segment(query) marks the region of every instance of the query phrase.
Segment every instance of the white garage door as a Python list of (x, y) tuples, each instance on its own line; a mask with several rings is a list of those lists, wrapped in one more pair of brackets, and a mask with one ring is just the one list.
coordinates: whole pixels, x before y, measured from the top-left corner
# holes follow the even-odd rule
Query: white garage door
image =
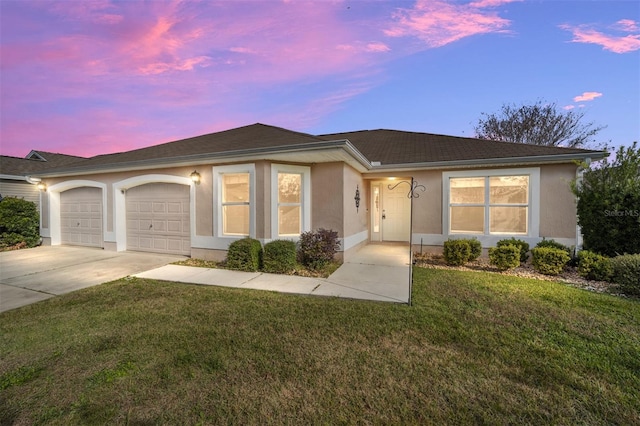
[(60, 197), (61, 244), (78, 245), (96, 247), (103, 247), (102, 189), (89, 187), (81, 187), (61, 192)]
[(191, 250), (190, 237), (189, 202), (190, 187), (184, 185), (160, 183), (140, 185), (126, 191), (127, 237), (127, 250), (190, 255)]

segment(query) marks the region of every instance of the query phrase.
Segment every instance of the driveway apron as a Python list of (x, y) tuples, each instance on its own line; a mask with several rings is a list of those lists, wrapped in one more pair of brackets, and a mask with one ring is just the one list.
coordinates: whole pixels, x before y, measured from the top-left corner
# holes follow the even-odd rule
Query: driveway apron
[(67, 246), (44, 246), (35, 248), (0, 253), (0, 312), (5, 311), (80, 289), (115, 280), (144, 271), (156, 268), (185, 258), (181, 256), (131, 252), (114, 252), (91, 248)]

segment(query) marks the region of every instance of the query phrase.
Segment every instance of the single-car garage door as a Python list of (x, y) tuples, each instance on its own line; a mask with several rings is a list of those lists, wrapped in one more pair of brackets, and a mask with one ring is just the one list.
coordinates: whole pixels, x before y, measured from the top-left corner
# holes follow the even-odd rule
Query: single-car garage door
[(189, 197), (190, 191), (188, 186), (175, 184), (159, 183), (153, 183), (130, 188), (126, 192), (127, 236), (127, 250), (190, 255), (191, 250), (190, 237)]
[(60, 195), (61, 244), (65, 244), (98, 247), (103, 247), (102, 191), (100, 188), (88, 187), (80, 187), (64, 191)]

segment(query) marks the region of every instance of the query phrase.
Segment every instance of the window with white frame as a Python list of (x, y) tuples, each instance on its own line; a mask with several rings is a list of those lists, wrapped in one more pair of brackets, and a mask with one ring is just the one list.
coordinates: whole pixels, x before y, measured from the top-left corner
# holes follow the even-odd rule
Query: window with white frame
[(217, 217), (216, 226), (216, 235), (234, 237), (253, 236), (255, 227), (255, 169), (253, 164), (249, 165), (239, 165), (214, 167), (214, 185)]
[(310, 230), (310, 168), (301, 166), (274, 165), (272, 167), (272, 233), (274, 238), (285, 237), (298, 237), (302, 233)]
[(532, 220), (533, 207), (532, 202), (532, 193), (538, 193), (539, 169), (493, 170), (482, 172), (453, 172), (444, 174), (445, 195), (446, 209), (445, 216), (448, 226), (448, 234), (503, 235), (521, 235), (525, 236), (533, 234), (531, 227), (535, 225)]

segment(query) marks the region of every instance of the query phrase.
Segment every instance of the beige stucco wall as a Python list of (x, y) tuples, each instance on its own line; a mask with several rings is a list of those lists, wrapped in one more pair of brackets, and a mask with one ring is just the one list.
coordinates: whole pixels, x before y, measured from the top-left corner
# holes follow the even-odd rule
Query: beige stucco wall
[(436, 234), (442, 234), (442, 171), (416, 171), (413, 174), (414, 183), (425, 186), (424, 192), (417, 188), (415, 193), (419, 196), (413, 199), (413, 233)]
[(540, 181), (540, 202), (541, 206), (540, 211), (540, 237), (553, 238), (575, 238), (577, 222), (575, 197), (571, 191), (570, 186), (571, 181), (576, 178), (576, 166), (572, 164), (563, 164), (559, 165), (551, 165), (541, 166)]
[[(350, 237), (368, 231), (368, 215), (367, 211), (369, 200), (366, 189), (367, 184), (362, 175), (357, 171), (351, 167), (345, 164), (343, 167), (344, 178), (343, 193), (344, 237)], [(355, 199), (356, 189), (358, 189), (360, 197), (360, 201), (359, 208), (356, 208)]]
[(340, 238), (344, 237), (343, 212), (343, 199), (342, 195), (344, 182), (343, 163), (337, 162), (325, 163), (314, 164), (311, 169), (311, 202), (312, 206), (311, 223), (312, 231), (320, 228), (331, 229), (337, 231)]

